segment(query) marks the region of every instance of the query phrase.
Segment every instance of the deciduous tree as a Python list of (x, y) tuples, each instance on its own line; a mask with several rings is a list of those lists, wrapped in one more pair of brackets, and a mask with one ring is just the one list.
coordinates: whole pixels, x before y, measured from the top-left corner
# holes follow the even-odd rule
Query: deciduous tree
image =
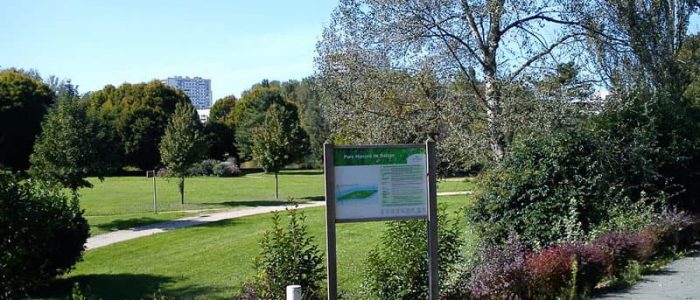
[(29, 165), (29, 159), (36, 137), (41, 131), (41, 123), (45, 115), (54, 101), (54, 95), (50, 88), (38, 79), (29, 74), (18, 70), (10, 69), (0, 71), (0, 168), (7, 167), (16, 170), (25, 170)]
[(202, 158), (206, 149), (204, 139), (203, 141), (202, 127), (197, 113), (193, 106), (189, 103), (178, 103), (173, 114), (168, 122), (164, 135), (160, 143), (160, 153), (163, 164), (168, 168), (172, 175), (179, 178), (178, 184), (180, 195), (181, 204), (184, 204), (184, 183), (187, 170), (196, 162)]
[(401, 1), (343, 0), (338, 7), (318, 46), (319, 58), (318, 63), (320, 74), (356, 74), (365, 75), (352, 69), (358, 65), (349, 62), (361, 61), (366, 66), (413, 72), (430, 68), (441, 80), (458, 74), (465, 79), (464, 84), (472, 90), (484, 112), (483, 116), (493, 157), (497, 161), (502, 158), (508, 145), (508, 136), (503, 123), (503, 100), (502, 85), (522, 80), (525, 75), (538, 76), (538, 72), (527, 72), (532, 69), (555, 67), (548, 63), (549, 58), (563, 56), (570, 60), (575, 58), (567, 48), (585, 35), (580, 22), (576, 19), (576, 9), (570, 1), (539, 1), (535, 3), (516, 0), (452, 1), (423, 1), (417, 0)]
[(30, 158), (31, 166), (29, 171), (32, 176), (63, 187), (69, 188), (75, 193), (80, 187), (93, 187), (84, 177), (91, 176), (97, 176), (101, 178), (112, 170), (116, 163), (117, 155), (112, 145), (115, 136), (109, 134), (109, 131), (102, 127), (94, 116), (88, 115), (86, 108), (75, 95), (66, 94), (60, 97), (57, 107), (48, 114), (42, 125), (43, 129), (34, 146), (34, 151)]
[(305, 134), (299, 125), (298, 118), (295, 111), (287, 111), (284, 106), (273, 104), (266, 112), (264, 121), (260, 126), (256, 127), (252, 130), (252, 152), (254, 159), (264, 168), (265, 172), (274, 174), (275, 178), (275, 198), (279, 199), (278, 178), (279, 171), (286, 165), (294, 161), (303, 154), (303, 150), (307, 148)]
[(148, 83), (126, 84), (116, 87), (109, 85), (99, 91), (90, 94), (88, 103), (89, 111), (98, 114), (105, 124), (110, 124), (119, 135), (120, 145), (114, 145), (122, 149), (124, 164), (138, 167), (145, 170), (153, 168), (159, 164), (161, 160), (158, 147), (169, 119), (175, 108), (177, 103), (190, 103), (188, 97), (181, 91), (167, 86), (158, 81), (153, 81)]

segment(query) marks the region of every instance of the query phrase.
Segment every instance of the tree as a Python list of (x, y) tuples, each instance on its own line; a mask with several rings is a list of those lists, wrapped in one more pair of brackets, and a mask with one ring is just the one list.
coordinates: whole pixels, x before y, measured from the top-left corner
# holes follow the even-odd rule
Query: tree
[(191, 104), (187, 103), (178, 103), (173, 114), (170, 119), (166, 128), (165, 133), (160, 143), (160, 152), (163, 164), (169, 169), (173, 176), (179, 177), (180, 180), (178, 184), (181, 202), (184, 206), (184, 183), (187, 169), (202, 158), (205, 150), (201, 124), (197, 112)]
[(114, 136), (106, 129), (100, 125), (95, 117), (88, 114), (86, 108), (75, 95), (63, 95), (59, 100), (57, 107), (48, 114), (42, 125), (43, 129), (34, 146), (34, 151), (30, 157), (31, 166), (29, 172), (34, 177), (69, 188), (75, 193), (80, 187), (93, 187), (85, 178), (90, 175), (101, 177), (113, 170), (117, 154), (112, 147)]
[(221, 99), (217, 100), (210, 110), (210, 115), (204, 129), (209, 144), (208, 157), (220, 160), (230, 157), (238, 158), (237, 149), (235, 143), (235, 133), (234, 114), (236, 99), (234, 96), (228, 96)]
[[(264, 121), (267, 110), (274, 104), (279, 106), (283, 106), (286, 111), (290, 112), (289, 116), (294, 116), (298, 120), (298, 110), (297, 106), (284, 100), (281, 93), (278, 82), (270, 82), (264, 79), (260, 84), (256, 84), (249, 90), (244, 92), (241, 98), (237, 103), (234, 111), (235, 131), (236, 129), (235, 138), (241, 160), (250, 160), (252, 157), (252, 150), (253, 128), (257, 127)], [(300, 144), (306, 143), (302, 140), (294, 142)]]
[(48, 86), (24, 71), (10, 69), (0, 71), (0, 168), (7, 167), (16, 170), (25, 170), (29, 165), (29, 159), (36, 137), (41, 131), (41, 122), (51, 106), (54, 102), (54, 94)]
[(304, 133), (299, 125), (296, 111), (287, 111), (284, 106), (273, 104), (266, 112), (264, 122), (258, 127), (252, 129), (252, 153), (255, 160), (264, 168), (265, 172), (274, 174), (275, 178), (275, 198), (279, 200), (278, 177), (279, 171), (286, 165), (292, 162), (301, 156), (306, 148)]
[(209, 121), (217, 121), (233, 127), (233, 114), (237, 100), (235, 96), (230, 95), (220, 99), (218, 99), (211, 108), (209, 117)]
[(626, 89), (634, 89), (633, 85), (641, 83), (654, 90), (668, 92), (675, 95), (681, 94), (688, 82), (681, 71), (682, 63), (677, 59), (686, 40), (690, 17), (700, 6), (698, 0), (678, 0), (662, 1), (658, 0), (642, 1), (610, 0), (590, 1), (586, 9), (581, 12), (591, 25), (589, 27), (600, 33), (592, 36), (590, 48), (612, 91), (622, 91)]
[(88, 111), (99, 116), (101, 122), (111, 125), (119, 136), (119, 144), (114, 146), (120, 148), (123, 156), (123, 164), (138, 167), (144, 170), (153, 168), (158, 165), (161, 160), (158, 147), (169, 119), (178, 103), (190, 103), (189, 98), (180, 90), (165, 85), (158, 81), (153, 81), (148, 83), (130, 84), (125, 83), (117, 88), (109, 85), (101, 90), (90, 94), (88, 102)]
[(465, 85), (472, 90), (484, 112), (488, 140), (494, 160), (498, 161), (503, 157), (509, 142), (502, 118), (503, 98), (501, 92), (503, 85), (516, 82), (527, 75), (537, 77), (538, 73), (528, 74), (528, 70), (552, 67), (546, 63), (550, 57), (565, 57), (570, 60), (576, 60), (573, 52), (566, 50), (586, 34), (574, 13), (577, 7), (567, 1), (542, 1), (535, 3), (514, 0), (458, 1), (397, 1), (343, 0), (338, 7), (318, 46), (319, 57), (318, 63), (321, 74), (355, 74), (349, 62), (361, 60), (366, 66), (413, 72), (429, 69), (441, 79), (452, 77), (458, 74), (465, 79)]
[(300, 118), (300, 125), (304, 131), (308, 134), (311, 155), (310, 160), (313, 162), (321, 162), (323, 155), (323, 144), (330, 138), (330, 131), (328, 121), (324, 115), (321, 106), (321, 87), (319, 81), (314, 77), (306, 77), (300, 82), (293, 80), (281, 83), (283, 94), (286, 100), (295, 104), (299, 107)]

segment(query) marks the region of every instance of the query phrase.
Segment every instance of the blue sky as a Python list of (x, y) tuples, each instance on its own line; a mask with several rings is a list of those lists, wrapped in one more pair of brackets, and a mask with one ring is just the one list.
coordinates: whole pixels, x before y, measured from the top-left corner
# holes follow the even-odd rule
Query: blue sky
[(141, 82), (177, 75), (211, 78), (214, 100), (230, 94), (239, 96), (241, 92), (262, 79), (278, 80), (299, 79), (312, 75), (316, 43), (320, 38), (323, 26), (327, 24), (338, 0), (251, 1), (177, 0), (109, 1), (105, 0), (31, 1), (0, 0), (0, 66), (38, 70), (45, 77), (49, 75), (72, 79), (82, 92), (97, 90), (108, 84), (118, 85), (124, 82)]

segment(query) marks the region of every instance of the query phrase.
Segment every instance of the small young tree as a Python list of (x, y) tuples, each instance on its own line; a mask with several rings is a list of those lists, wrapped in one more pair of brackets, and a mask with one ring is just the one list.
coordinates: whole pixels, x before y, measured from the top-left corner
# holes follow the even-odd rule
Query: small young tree
[(87, 114), (86, 109), (79, 101), (75, 94), (62, 95), (57, 107), (48, 114), (42, 125), (42, 131), (34, 146), (34, 151), (30, 157), (31, 166), (29, 172), (34, 177), (59, 186), (69, 188), (75, 193), (80, 187), (93, 187), (85, 178), (90, 175), (96, 175), (100, 178), (112, 170), (117, 154), (110, 146), (113, 139), (109, 132), (103, 129), (96, 119)]
[(195, 109), (191, 104), (178, 103), (174, 112), (168, 123), (165, 132), (160, 144), (160, 151), (162, 162), (170, 171), (172, 175), (180, 179), (178, 184), (181, 202), (184, 206), (184, 182), (187, 171), (193, 164), (202, 158), (206, 150), (206, 146), (203, 138), (202, 127)]
[(290, 163), (298, 158), (306, 147), (307, 140), (304, 131), (299, 127), (298, 117), (294, 115), (295, 112), (286, 110), (285, 107), (274, 104), (266, 112), (265, 119), (262, 125), (253, 129), (252, 144), (252, 151), (254, 159), (260, 164), (267, 173), (273, 173), (275, 177), (275, 198), (279, 200), (278, 177), (278, 173), (285, 165)]

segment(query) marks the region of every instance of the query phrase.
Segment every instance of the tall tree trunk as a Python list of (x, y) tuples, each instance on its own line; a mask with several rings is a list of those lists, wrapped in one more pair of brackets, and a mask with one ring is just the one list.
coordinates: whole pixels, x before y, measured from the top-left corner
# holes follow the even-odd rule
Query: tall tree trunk
[(492, 153), (496, 162), (500, 162), (505, 153), (507, 145), (501, 122), (501, 93), (499, 89), (498, 80), (495, 73), (486, 75), (485, 88), (487, 124), (489, 140)]
[(181, 205), (185, 206), (184, 205), (184, 184), (185, 178), (186, 177), (182, 176), (180, 177), (180, 181), (178, 185), (180, 194), (181, 201)]
[(279, 195), (278, 182), (278, 174), (277, 172), (273, 173), (275, 174), (275, 199), (279, 199)]

